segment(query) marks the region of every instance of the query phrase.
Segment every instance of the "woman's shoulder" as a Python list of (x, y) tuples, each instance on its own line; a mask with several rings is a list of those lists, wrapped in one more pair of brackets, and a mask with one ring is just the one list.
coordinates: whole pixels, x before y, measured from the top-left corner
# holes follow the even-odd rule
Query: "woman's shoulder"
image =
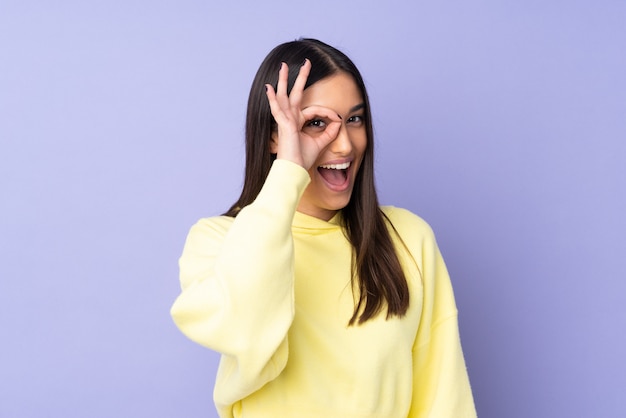
[(385, 215), (389, 220), (396, 231), (402, 236), (408, 236), (434, 239), (434, 234), (430, 225), (421, 217), (406, 209), (393, 206), (382, 206), (381, 209)]
[(190, 228), (189, 237), (221, 237), (225, 235), (232, 225), (234, 218), (232, 217), (222, 215), (222, 216), (205, 217), (200, 219)]

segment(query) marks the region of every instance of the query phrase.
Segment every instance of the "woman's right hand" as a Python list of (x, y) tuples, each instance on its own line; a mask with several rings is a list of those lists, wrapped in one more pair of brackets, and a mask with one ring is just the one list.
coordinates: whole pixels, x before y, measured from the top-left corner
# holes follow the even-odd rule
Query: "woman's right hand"
[(300, 165), (306, 169), (310, 169), (323, 149), (336, 138), (342, 123), (341, 117), (333, 110), (319, 106), (311, 106), (301, 110), (301, 103), (305, 85), (312, 65), (307, 58), (300, 69), (290, 95), (287, 94), (288, 74), (289, 69), (286, 63), (281, 64), (276, 92), (270, 84), (266, 85), (268, 99), (272, 114), (277, 124), (277, 131), (272, 134), (272, 141), (274, 141), (277, 158), (288, 160)]

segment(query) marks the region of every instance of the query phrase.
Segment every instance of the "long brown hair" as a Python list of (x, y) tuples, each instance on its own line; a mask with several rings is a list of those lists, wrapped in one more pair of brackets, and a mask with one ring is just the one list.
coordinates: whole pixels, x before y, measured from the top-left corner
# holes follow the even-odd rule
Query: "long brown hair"
[(246, 159), (244, 184), (240, 197), (224, 215), (235, 217), (239, 210), (253, 202), (262, 188), (275, 156), (270, 153), (269, 141), (275, 125), (265, 93), (265, 84), (271, 84), (276, 88), (280, 63), (285, 62), (289, 65), (288, 92), (292, 88), (302, 63), (308, 58), (312, 65), (305, 89), (320, 80), (340, 72), (348, 73), (353, 78), (363, 97), (367, 144), (362, 163), (356, 178), (351, 198), (347, 206), (341, 210), (345, 234), (353, 247), (353, 265), (352, 284), (355, 297), (355, 309), (349, 324), (362, 323), (376, 316), (386, 306), (386, 318), (404, 316), (409, 306), (409, 294), (408, 285), (386, 223), (390, 222), (379, 207), (374, 178), (374, 145), (370, 106), (366, 89), (362, 77), (353, 62), (342, 52), (320, 41), (312, 39), (301, 39), (279, 45), (270, 52), (261, 65), (252, 84), (248, 101), (246, 124)]

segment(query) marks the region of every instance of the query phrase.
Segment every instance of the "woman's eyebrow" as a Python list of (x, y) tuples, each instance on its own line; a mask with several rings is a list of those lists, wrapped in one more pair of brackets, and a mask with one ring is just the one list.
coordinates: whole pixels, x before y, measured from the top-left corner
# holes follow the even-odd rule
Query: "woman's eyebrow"
[[(365, 104), (363, 103), (359, 103), (361, 104), (356, 105), (351, 108), (350, 108), (348, 113), (351, 113), (364, 108), (365, 106)], [(312, 104), (301, 109), (304, 110), (314, 106), (318, 106), (319, 105)]]
[(365, 107), (365, 104), (363, 103), (361, 103), (351, 108), (349, 112), (351, 113), (361, 109)]

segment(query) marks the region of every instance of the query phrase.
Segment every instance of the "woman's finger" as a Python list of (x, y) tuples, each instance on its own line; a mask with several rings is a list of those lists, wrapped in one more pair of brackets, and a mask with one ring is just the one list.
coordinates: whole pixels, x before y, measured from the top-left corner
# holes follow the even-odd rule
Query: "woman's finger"
[[(320, 149), (324, 148), (326, 146), (336, 138), (342, 125), (342, 118), (332, 109), (320, 106), (311, 106), (302, 110), (305, 121), (302, 131), (305, 135), (309, 137), (315, 141)], [(308, 127), (308, 123), (318, 120), (324, 124), (322, 128), (317, 127), (317, 125), (309, 129)]]
[(283, 97), (281, 96), (287, 97), (288, 73), (289, 71), (287, 63), (281, 62), (276, 92), (277, 97)]
[(313, 105), (302, 109), (302, 113), (306, 120), (310, 120), (316, 117), (326, 118), (334, 122), (341, 122), (342, 120), (341, 116), (335, 111), (329, 108), (317, 105)]
[(329, 123), (328, 124), (322, 135), (320, 135), (324, 140), (325, 143), (328, 143), (336, 138), (342, 125), (342, 121), (340, 120), (338, 121), (333, 121)]
[(292, 88), (290, 95), (290, 101), (293, 106), (299, 106), (305, 85), (309, 75), (311, 67), (311, 62), (306, 58), (300, 69), (297, 77)]
[(266, 94), (272, 115), (277, 122), (283, 119), (283, 113), (277, 100), (276, 93), (272, 85), (267, 83), (265, 86), (266, 90)]

